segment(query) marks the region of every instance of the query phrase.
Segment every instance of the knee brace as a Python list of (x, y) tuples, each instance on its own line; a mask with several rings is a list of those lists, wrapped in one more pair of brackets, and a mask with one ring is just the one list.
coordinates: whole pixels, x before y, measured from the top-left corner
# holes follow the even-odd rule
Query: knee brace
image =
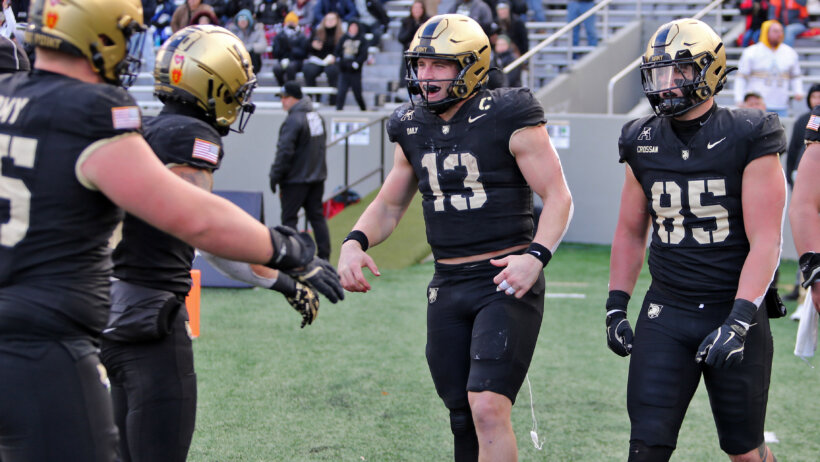
[(668, 462), (674, 450), (674, 447), (664, 446), (648, 446), (642, 441), (637, 440), (630, 443), (628, 462)]
[(468, 406), (464, 408), (450, 409), (450, 418), (451, 430), (454, 436), (454, 460), (457, 462), (474, 462), (478, 460), (478, 441), (470, 409)]

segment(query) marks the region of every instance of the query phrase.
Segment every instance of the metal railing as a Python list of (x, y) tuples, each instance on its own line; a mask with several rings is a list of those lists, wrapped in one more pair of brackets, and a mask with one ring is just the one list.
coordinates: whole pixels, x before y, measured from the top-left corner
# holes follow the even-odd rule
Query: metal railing
[[(579, 25), (590, 16), (607, 7), (614, 1), (612, 0), (603, 0), (592, 8), (565, 25), (512, 62), (503, 69), (503, 73), (508, 74), (528, 60), (534, 55), (557, 40), (567, 32)], [(603, 39), (606, 39), (608, 32), (608, 7), (604, 13), (604, 35)], [(528, 74), (528, 87), (534, 89), (535, 74), (532, 70)], [(572, 46), (571, 41), (567, 51), (569, 60), (571, 63), (572, 51)]]
[[(639, 56), (611, 78), (608, 83), (607, 92), (607, 114), (614, 114), (614, 88), (615, 84), (637, 68), (641, 62), (641, 56)], [(715, 0), (702, 9), (692, 17), (696, 19), (700, 19), (707, 14), (718, 7), (717, 22), (716, 26), (718, 30), (722, 29), (722, 9), (723, 0)]]
[[(384, 181), (385, 173), (384, 169), (385, 163), (385, 124), (389, 116), (382, 116), (367, 123), (351, 131), (345, 133), (341, 136), (332, 140), (327, 143), (326, 148), (330, 148), (340, 143), (344, 142), (344, 182), (342, 190), (333, 191), (329, 197), (323, 198), (325, 200), (347, 191), (376, 174), (380, 174), (379, 179), (381, 185)], [(350, 137), (376, 124), (379, 124), (380, 132), (379, 159), (379, 163), (378, 167), (365, 173), (363, 176), (355, 180), (351, 183), (349, 177), (350, 153)]]

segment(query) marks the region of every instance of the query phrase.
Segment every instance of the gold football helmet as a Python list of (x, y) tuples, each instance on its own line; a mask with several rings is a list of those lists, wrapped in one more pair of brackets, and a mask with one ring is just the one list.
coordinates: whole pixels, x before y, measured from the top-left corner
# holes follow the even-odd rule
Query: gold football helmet
[(126, 87), (133, 83), (139, 71), (140, 59), (145, 32), (143, 21), (143, 8), (140, 0), (32, 0), (29, 11), (29, 22), (25, 34), (26, 41), (34, 46), (47, 48), (87, 58), (95, 71), (100, 75), (105, 82)]
[(229, 133), (230, 127), (239, 116), (240, 121), (237, 132), (242, 133), (255, 107), (250, 101), (251, 94), (257, 83), (250, 56), (241, 40), (225, 28), (211, 25), (194, 25), (180, 30), (167, 39), (158, 52), (154, 71), (155, 95), (163, 102), (173, 99), (194, 105), (205, 111), (222, 135)]
[(642, 58), (641, 73), (644, 92), (657, 115), (664, 117), (680, 115), (711, 98), (721, 90), (726, 82), (728, 73), (736, 69), (727, 67), (725, 48), (720, 38), (711, 27), (699, 20), (690, 18), (676, 20), (660, 26), (650, 39), (645, 53)]
[[(490, 69), (490, 57), (491, 49), (489, 40), (479, 24), (468, 16), (457, 14), (445, 14), (432, 17), (417, 30), (408, 50), (404, 54), (407, 72), (408, 88), (412, 101), (414, 95), (420, 95), (419, 104), (436, 113), (442, 113), (457, 102), (467, 98), (482, 87), (488, 80), (487, 74)], [(429, 58), (455, 61), (459, 68), (459, 73), (453, 80), (419, 80), (417, 72), (417, 63), (419, 58)], [(428, 101), (426, 88), (429, 86), (434, 88), (443, 82), (448, 83), (447, 96), (439, 101)]]

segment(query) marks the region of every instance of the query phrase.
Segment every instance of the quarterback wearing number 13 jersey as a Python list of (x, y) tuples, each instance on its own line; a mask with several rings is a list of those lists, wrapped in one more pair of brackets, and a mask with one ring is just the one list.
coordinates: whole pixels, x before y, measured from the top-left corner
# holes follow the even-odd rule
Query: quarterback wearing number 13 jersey
[[(423, 198), (423, 209), (428, 239), (436, 259), (474, 255), (531, 242), (533, 234), (532, 192), (517, 166), (509, 147), (510, 138), (517, 130), (546, 123), (543, 110), (527, 88), (504, 88), (480, 91), (462, 107), (452, 119), (445, 121), (434, 114), (407, 104), (397, 108), (387, 124), (387, 132), (391, 141), (399, 143), (415, 172)], [(470, 233), (457, 233), (453, 231), (469, 229)]]
[(743, 219), (741, 203), (741, 181), (745, 166), (761, 156), (785, 151), (786, 145), (779, 119), (773, 114), (750, 109), (729, 110), (725, 108), (717, 108), (689, 142), (684, 144), (673, 132), (670, 119), (651, 116), (630, 122), (623, 127), (619, 143), (620, 161), (628, 163), (647, 197), (652, 224), (649, 265), (654, 287), (679, 298), (697, 297), (699, 302), (714, 302), (732, 300), (735, 295), (742, 266), (749, 250)]

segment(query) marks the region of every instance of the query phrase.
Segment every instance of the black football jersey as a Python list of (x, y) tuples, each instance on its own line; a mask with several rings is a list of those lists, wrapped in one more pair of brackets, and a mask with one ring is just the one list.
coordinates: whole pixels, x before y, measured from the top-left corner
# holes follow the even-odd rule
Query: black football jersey
[[(741, 270), (749, 250), (743, 219), (742, 196), (742, 177), (745, 167), (754, 160), (765, 155), (782, 153), (786, 148), (785, 135), (777, 115), (754, 110), (718, 108), (686, 145), (673, 132), (670, 119), (650, 116), (624, 124), (619, 142), (620, 161), (628, 163), (645, 192), (652, 224), (649, 266), (653, 286), (672, 295), (704, 303), (732, 300), (735, 296)], [(782, 216), (772, 216), (771, 220), (781, 220)]]
[[(114, 277), (138, 285), (185, 294), (189, 291), (191, 283), (190, 271), (194, 255), (194, 248), (182, 241), (127, 213), (123, 224), (122, 239), (114, 251)], [(221, 137), (213, 126), (189, 113), (179, 106), (166, 106), (158, 116), (145, 118), (144, 125), (145, 138), (162, 162), (167, 166), (184, 165), (213, 171), (219, 167), (223, 154)]]
[(806, 126), (805, 129), (805, 141), (808, 143), (813, 143), (820, 142), (820, 106), (816, 106), (812, 111)]
[(470, 256), (528, 243), (533, 239), (533, 215), (532, 192), (524, 178), (509, 147), (510, 138), (518, 129), (545, 124), (543, 109), (527, 88), (504, 88), (481, 91), (465, 103), (448, 122), (424, 109), (405, 104), (394, 112), (387, 124), (387, 132), (391, 141), (399, 143), (415, 172), (422, 197), (427, 236), (436, 259)]
[(0, 326), (35, 335), (98, 335), (108, 317), (111, 264), (108, 239), (123, 214), (114, 204), (92, 186), (81, 183), (77, 173), (86, 151), (94, 143), (140, 130), (141, 114), (133, 99), (125, 90), (106, 84), (91, 84), (57, 74), (36, 70), (29, 74), (17, 74), (0, 77), (0, 262)]

